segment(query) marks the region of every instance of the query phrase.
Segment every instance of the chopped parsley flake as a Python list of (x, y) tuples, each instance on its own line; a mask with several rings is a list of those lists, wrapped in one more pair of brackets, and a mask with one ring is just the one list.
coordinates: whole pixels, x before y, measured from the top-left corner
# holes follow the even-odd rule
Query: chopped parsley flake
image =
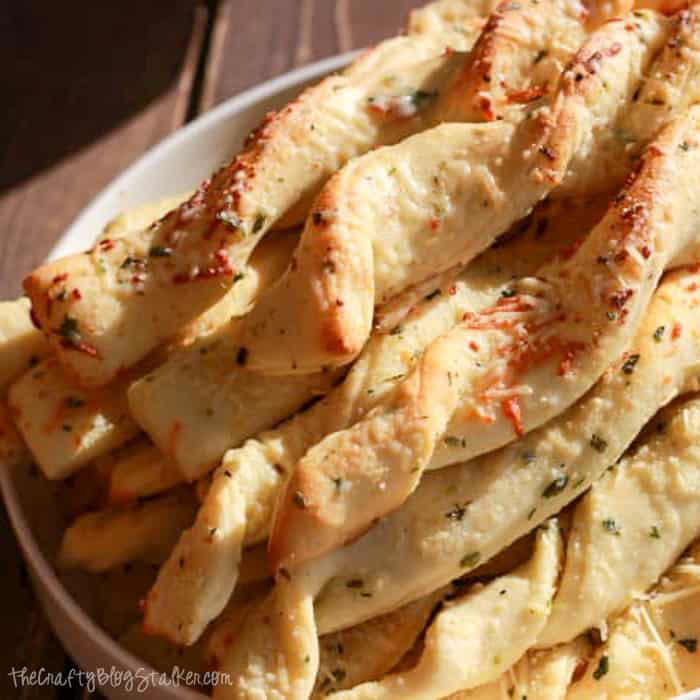
[(597, 434), (593, 434), (590, 440), (590, 445), (596, 452), (602, 453), (606, 450), (608, 445), (606, 441)]
[(168, 247), (164, 246), (157, 245), (150, 248), (149, 253), (149, 257), (170, 257), (173, 253), (172, 249)]
[(658, 526), (655, 525), (650, 528), (649, 534), (649, 538), (650, 537), (654, 539), (660, 539), (661, 537), (660, 531), (658, 527)]
[(698, 643), (697, 638), (685, 638), (683, 639), (679, 639), (678, 643), (686, 649), (690, 653), (695, 653), (698, 647)]
[(426, 105), (438, 95), (437, 91), (429, 92), (422, 90), (415, 90), (410, 96), (411, 101), (415, 108), (419, 110), (426, 106)]
[(629, 375), (633, 373), (634, 369), (640, 358), (640, 354), (632, 354), (627, 358), (622, 366), (622, 372)]
[(454, 436), (448, 435), (443, 438), (443, 442), (449, 447), (457, 448), (462, 446), (462, 448), (466, 447), (466, 438), (461, 438)]
[(661, 342), (662, 339), (665, 331), (665, 327), (666, 326), (662, 325), (657, 327), (653, 334), (653, 339), (657, 342)]
[(544, 498), (550, 498), (555, 496), (559, 494), (566, 488), (569, 479), (567, 475), (561, 475), (553, 480), (546, 488), (543, 493)]
[(602, 525), (605, 530), (609, 533), (618, 536), (620, 535), (621, 529), (620, 527), (613, 518), (607, 518), (602, 521)]
[(256, 217), (252, 229), (253, 233), (258, 233), (263, 227), (267, 218), (263, 214), (259, 213)]
[(470, 502), (468, 501), (462, 504), (457, 504), (445, 514), (446, 518), (457, 521), (461, 521), (466, 513), (466, 509)]
[(609, 657), (606, 655), (602, 655), (600, 659), (597, 667), (593, 673), (593, 677), (595, 680), (599, 680), (608, 673), (609, 669)]
[(80, 334), (79, 327), (77, 320), (71, 317), (66, 315), (58, 330), (58, 333), (64, 340), (72, 345), (78, 345), (82, 339)]
[(476, 565), (479, 561), (481, 557), (480, 552), (475, 551), (465, 555), (460, 561), (460, 566), (470, 568)]
[(236, 362), (239, 366), (243, 366), (246, 364), (248, 356), (248, 350), (244, 347), (240, 347), (237, 353), (236, 358)]

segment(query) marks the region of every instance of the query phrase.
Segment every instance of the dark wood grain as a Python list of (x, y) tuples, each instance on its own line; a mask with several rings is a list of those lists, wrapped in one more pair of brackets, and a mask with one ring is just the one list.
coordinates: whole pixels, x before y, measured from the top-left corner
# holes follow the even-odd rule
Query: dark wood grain
[[(0, 298), (17, 295), (22, 276), (43, 258), (62, 231), (97, 192), (134, 159), (184, 122), (206, 25), (206, 8), (186, 0), (172, 0), (168, 2), (72, 3), (25, 2), (8, 4), (0, 15), (0, 59), (5, 67), (0, 152)], [(70, 668), (70, 662), (52, 633), (31, 588), (4, 511), (0, 519), (0, 548), (4, 569), (0, 580), (3, 632), (0, 642), (0, 668), (6, 671), (13, 667), (43, 668), (53, 672)], [(42, 687), (14, 688), (10, 677), (4, 671), (0, 676), (0, 698), (66, 700), (83, 696), (83, 690)]]
[(8, 4), (3, 11), (2, 40), (3, 66), (12, 66), (3, 100), (3, 144), (0, 157), (0, 293), (4, 297), (17, 294), (23, 273), (43, 259), (57, 237), (96, 193), (141, 153), (184, 122), (193, 72), (186, 59), (197, 62), (202, 31), (202, 12), (188, 0), (175, 0), (171, 2), (69, 3), (22, 2)]
[[(423, 4), (422, 0), (204, 0), (125, 0), (119, 3), (78, 0), (71, 3), (48, 3), (38, 0), (8, 3), (0, 15), (0, 59), (5, 68), (0, 147), (0, 299), (17, 295), (23, 275), (44, 258), (51, 246), (89, 200), (128, 164), (190, 117), (257, 83), (304, 64), (376, 42), (402, 28), (410, 9)], [(0, 577), (0, 593), (4, 627), (0, 645), (1, 669), (20, 666), (58, 671), (70, 664), (36, 603), (4, 513), (0, 513), (0, 550), (5, 574)], [(6, 674), (0, 681), (0, 698), (40, 700), (97, 700), (86, 692), (38, 688), (13, 689)]]
[(343, 52), (370, 45), (399, 31), (404, 24), (410, 9), (423, 5), (423, 0), (308, 0), (224, 0), (219, 6), (211, 49), (208, 59), (208, 69), (200, 107), (207, 109), (255, 84), (301, 65)]

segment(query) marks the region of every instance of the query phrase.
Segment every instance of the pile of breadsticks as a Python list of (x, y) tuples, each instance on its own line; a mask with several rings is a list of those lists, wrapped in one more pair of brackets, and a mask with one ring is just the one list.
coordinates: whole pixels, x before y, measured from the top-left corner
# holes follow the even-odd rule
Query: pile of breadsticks
[(300, 699), (330, 695), (350, 699), (673, 697), (700, 683), (700, 528), (700, 395), (700, 181), (700, 6), (581, 5), (577, 0), (439, 0), (413, 13), (404, 34), (381, 43), (265, 119), (237, 155), (190, 195), (125, 213), (109, 225), (89, 251), (44, 265), (25, 278), (26, 298), (0, 305), (0, 461), (17, 466), (34, 460), (47, 480), (91, 480), (93, 496), (64, 532), (56, 566), (99, 574), (146, 560), (160, 564), (142, 601), (143, 619), (120, 639), (151, 661), (158, 637), (226, 674), (230, 682), (213, 687), (214, 698)]

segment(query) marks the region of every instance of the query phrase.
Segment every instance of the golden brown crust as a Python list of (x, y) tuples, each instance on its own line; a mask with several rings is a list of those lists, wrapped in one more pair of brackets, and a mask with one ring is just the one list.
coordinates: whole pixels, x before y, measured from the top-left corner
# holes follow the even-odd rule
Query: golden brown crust
[[(460, 459), (494, 449), (555, 415), (581, 395), (613, 360), (630, 337), (664, 264), (655, 256), (650, 279), (639, 271), (637, 257), (628, 256), (620, 260), (620, 274), (639, 289), (631, 296), (614, 273), (606, 268), (606, 305), (631, 301), (635, 309), (629, 323), (611, 335), (609, 325), (591, 317), (591, 308), (572, 308), (569, 320), (552, 318), (551, 307), (585, 304), (590, 275), (596, 276), (596, 256), (605, 254), (614, 257), (630, 244), (643, 250), (654, 233), (635, 213), (639, 209), (624, 203), (631, 198), (642, 211), (663, 219), (672, 169), (677, 165), (678, 156), (673, 150), (659, 163), (656, 145), (649, 150), (641, 179), (631, 183), (607, 216), (570, 261), (560, 261), (542, 270), (526, 295), (503, 299), (491, 310), (466, 317), (462, 326), (433, 342), (391, 406), (379, 407), (351, 428), (325, 438), (304, 456), (290, 479), (269, 542), (273, 565), (288, 566), (313, 558), (360, 534), (374, 519), (396, 508), (413, 490), (446, 429), (465, 446)], [(620, 23), (606, 25), (567, 72), (551, 121), (543, 120), (544, 145), (536, 150), (546, 160), (545, 177), (549, 168), (568, 162), (575, 145), (584, 137), (590, 101), (599, 95), (616, 64), (590, 71), (584, 68), (601, 47), (630, 36)], [(581, 325), (570, 317), (587, 319), (589, 340), (606, 331), (587, 352), (587, 367), (567, 372), (566, 382), (542, 378), (541, 363), (548, 363), (555, 379), (564, 358), (552, 360), (551, 355), (579, 353)], [(491, 383), (505, 387), (533, 383), (531, 394), (486, 400), (485, 411), (480, 398)], [(672, 141), (692, 127), (692, 118), (676, 122), (666, 137)], [(639, 39), (635, 36), (626, 39), (633, 58), (638, 60)], [(333, 487), (337, 478), (347, 481), (347, 491), (336, 493)], [(529, 334), (532, 348), (521, 346), (521, 332)], [(467, 408), (458, 412), (456, 431), (449, 420), (460, 405)], [(610, 57), (623, 56), (623, 66), (628, 59), (621, 45)], [(571, 288), (582, 289), (581, 299), (571, 299)], [(549, 334), (557, 338), (557, 345), (549, 351)], [(480, 410), (487, 414), (490, 425), (478, 418)], [(505, 370), (496, 369), (503, 356), (507, 361)], [(677, 232), (676, 242), (689, 234)], [(547, 403), (538, 401), (544, 394), (550, 397)], [(505, 372), (500, 380), (488, 376)], [(618, 248), (609, 252), (612, 240)], [(534, 329), (540, 328), (541, 342)], [(503, 414), (493, 409), (503, 406)]]
[[(650, 13), (638, 20), (631, 30), (620, 21), (603, 26), (579, 52), (563, 74), (551, 106), (514, 104), (509, 96), (516, 85), (529, 91), (533, 62), (544, 47), (566, 35), (572, 35), (572, 52), (584, 30), (581, 21), (570, 16), (567, 5), (554, 1), (536, 6), (506, 5), (490, 20), (473, 52), (453, 67), (456, 76), (428, 109), (427, 122), (450, 121), (392, 146), (354, 160), (330, 179), (312, 209), (292, 266), (278, 284), (266, 293), (243, 325), (243, 339), (250, 352), (250, 367), (259, 373), (280, 374), (317, 371), (319, 367), (343, 365), (354, 358), (369, 334), (374, 305), (457, 263), (465, 264), (564, 179), (576, 179), (567, 170), (580, 157), (588, 165), (603, 155), (595, 149), (603, 125), (619, 121), (619, 101), (631, 93), (668, 29), (663, 21)], [(572, 53), (562, 49), (538, 63), (552, 82), (542, 89), (548, 100), (561, 64)], [(490, 94), (499, 114), (486, 114), (473, 104)], [(288, 353), (278, 353), (278, 342), (283, 336)], [(473, 121), (486, 119), (495, 121), (478, 127)], [(598, 178), (608, 186), (610, 180), (602, 173)]]
[[(395, 142), (422, 127), (420, 119), (377, 119), (366, 102), (383, 76), (362, 70), (363, 58), (356, 70), (324, 79), (277, 113), (270, 113), (247, 140), (243, 152), (205, 181), (190, 199), (146, 229), (100, 240), (94, 251), (46, 265), (28, 277), (24, 285), (33, 302), (37, 323), (51, 338), (62, 363), (86, 386), (102, 385), (114, 378), (123, 367), (129, 367), (220, 299), (242, 270), (256, 244), (275, 222), (283, 218), (290, 224), (289, 210), (306, 211), (306, 205), (329, 176), (351, 157), (365, 152), (378, 144)], [(374, 54), (389, 55), (388, 47), (396, 49), (393, 62), (416, 77), (432, 69), (424, 59), (439, 54), (441, 42), (405, 37), (376, 48)], [(79, 331), (68, 344), (61, 330), (66, 319)]]

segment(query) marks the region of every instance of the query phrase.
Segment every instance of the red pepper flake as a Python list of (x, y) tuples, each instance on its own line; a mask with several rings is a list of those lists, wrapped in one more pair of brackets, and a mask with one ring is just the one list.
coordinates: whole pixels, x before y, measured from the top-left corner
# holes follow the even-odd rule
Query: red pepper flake
[(501, 401), (501, 407), (506, 418), (511, 421), (514, 431), (518, 437), (522, 437), (524, 434), (524, 430), (522, 422), (521, 407), (517, 397), (511, 397)]
[(72, 296), (75, 300), (79, 300), (82, 299), (82, 295), (79, 289), (75, 287), (72, 291)]
[(99, 246), (102, 251), (108, 251), (114, 248), (114, 241), (111, 239), (105, 239), (99, 242)]
[(52, 281), (52, 284), (57, 284), (67, 280), (68, 276), (67, 272), (54, 277)]
[(644, 259), (648, 259), (651, 255), (651, 251), (649, 247), (645, 244), (640, 250), (641, 255)]
[(474, 341), (470, 341), (468, 345), (469, 345), (469, 347), (472, 351), (476, 352), (480, 349), (479, 348), (478, 344)]
[(491, 100), (487, 97), (482, 97), (479, 101), (479, 107), (483, 113), (487, 121), (491, 121), (495, 120), (496, 116), (493, 110)]
[(440, 224), (440, 223), (439, 219), (434, 217), (429, 220), (428, 224), (429, 228), (433, 231), (435, 231), (439, 228)]
[(564, 357), (559, 365), (558, 374), (560, 376), (564, 376), (570, 372), (575, 358), (578, 353), (584, 350), (585, 346), (583, 343), (569, 343), (564, 348)]
[(456, 285), (457, 284), (452, 284), (447, 290), (449, 295), (455, 295), (457, 290)]
[(614, 42), (607, 51), (606, 54), (611, 57), (617, 55), (622, 50), (622, 46), (620, 42)]
[(510, 93), (507, 98), (509, 102), (519, 104), (527, 104), (536, 100), (543, 96), (547, 93), (546, 85), (538, 85), (528, 88)]
[(671, 339), (676, 340), (681, 337), (682, 329), (682, 325), (680, 322), (676, 322), (673, 326), (671, 334)]

